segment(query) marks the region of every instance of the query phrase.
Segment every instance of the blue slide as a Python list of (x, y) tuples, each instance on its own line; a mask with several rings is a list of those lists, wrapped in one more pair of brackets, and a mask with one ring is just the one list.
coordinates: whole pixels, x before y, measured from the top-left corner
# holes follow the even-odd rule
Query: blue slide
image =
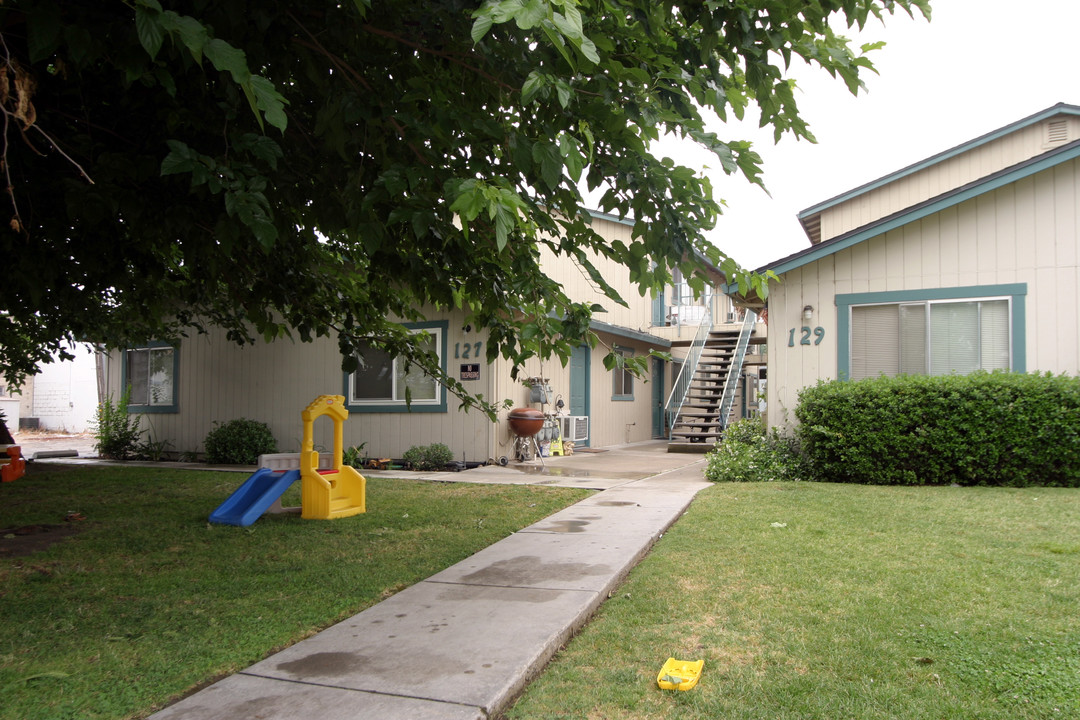
[(254, 523), (285, 491), (288, 487), (300, 477), (300, 470), (275, 471), (265, 468), (261, 468), (253, 474), (219, 507), (208, 517), (211, 523), (248, 526)]

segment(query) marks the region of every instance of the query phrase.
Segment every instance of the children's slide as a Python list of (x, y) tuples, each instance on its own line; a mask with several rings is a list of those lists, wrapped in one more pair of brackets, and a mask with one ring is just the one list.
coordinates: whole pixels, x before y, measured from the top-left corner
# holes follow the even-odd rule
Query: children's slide
[(231, 496), (210, 515), (209, 519), (211, 523), (249, 526), (265, 513), (293, 482), (300, 478), (300, 470), (276, 471), (261, 467), (245, 481)]

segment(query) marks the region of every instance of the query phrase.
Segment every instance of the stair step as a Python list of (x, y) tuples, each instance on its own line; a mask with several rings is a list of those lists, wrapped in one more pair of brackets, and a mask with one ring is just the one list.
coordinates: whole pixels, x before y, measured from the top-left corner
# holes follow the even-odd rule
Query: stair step
[(714, 442), (720, 439), (722, 433), (718, 431), (716, 432), (686, 433), (679, 434), (673, 432), (671, 435), (671, 441), (686, 441), (709, 442)]
[(713, 447), (713, 443), (691, 443), (679, 441), (674, 441), (668, 443), (667, 452), (672, 453), (693, 453), (704, 454), (710, 451)]

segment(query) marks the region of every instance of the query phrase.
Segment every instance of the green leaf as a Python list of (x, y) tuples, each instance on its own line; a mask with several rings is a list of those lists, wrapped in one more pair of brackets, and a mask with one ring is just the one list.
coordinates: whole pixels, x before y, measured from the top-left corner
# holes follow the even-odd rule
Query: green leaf
[(541, 0), (526, 0), (525, 4), (515, 18), (518, 27), (523, 30), (527, 30), (536, 26), (548, 16), (548, 6)]
[(541, 176), (549, 188), (555, 188), (562, 182), (563, 160), (559, 149), (554, 143), (545, 141), (534, 144), (533, 149), (533, 159), (541, 164)]
[(30, 62), (35, 63), (45, 60), (55, 53), (59, 45), (62, 35), (62, 14), (58, 6), (51, 2), (45, 2), (27, 12), (28, 19), (27, 26), (27, 43)]
[(148, 9), (142, 5), (138, 5), (135, 9), (136, 28), (140, 43), (152, 59), (156, 58), (164, 39), (164, 31), (161, 25), (160, 18), (161, 13), (160, 6), (155, 10)]
[(471, 33), (471, 38), (474, 44), (479, 43), (482, 38), (486, 35), (493, 25), (493, 21), (490, 15), (482, 15), (475, 20), (472, 26)]
[[(249, 81), (251, 74), (247, 67), (245, 53), (221, 39), (215, 38), (207, 43), (204, 49), (207, 58), (217, 70), (230, 73), (234, 81), (242, 86)], [(252, 94), (251, 101), (252, 107), (256, 107)], [(245, 89), (246, 93), (250, 92), (250, 88)]]
[(579, 182), (584, 164), (584, 159), (581, 153), (579, 142), (568, 134), (564, 133), (559, 137), (559, 150), (565, 162), (565, 166), (571, 179), (576, 183)]
[(179, 16), (171, 11), (167, 11), (164, 17), (175, 16), (175, 27), (181, 41), (188, 49), (197, 63), (201, 64), (206, 46), (209, 42), (209, 36), (205, 27), (191, 16)]
[(270, 81), (260, 76), (251, 75), (251, 85), (255, 98), (257, 108), (263, 111), (267, 122), (272, 126), (278, 128), (283, 134), (287, 125), (287, 118), (283, 107), (287, 101), (276, 89)]
[(164, 176), (191, 172), (195, 164), (191, 149), (186, 144), (171, 139), (168, 143), (171, 150), (169, 154), (164, 158), (161, 165), (160, 174)]
[(565, 109), (569, 107), (571, 99), (571, 90), (568, 84), (564, 82), (560, 82), (556, 84), (557, 96), (561, 107)]
[(521, 90), (521, 100), (523, 104), (527, 104), (531, 102), (540, 90), (546, 86), (546, 79), (538, 71), (533, 70), (526, 79)]
[(600, 64), (600, 59), (596, 46), (591, 39), (587, 37), (583, 37), (579, 48), (583, 55), (594, 64)]

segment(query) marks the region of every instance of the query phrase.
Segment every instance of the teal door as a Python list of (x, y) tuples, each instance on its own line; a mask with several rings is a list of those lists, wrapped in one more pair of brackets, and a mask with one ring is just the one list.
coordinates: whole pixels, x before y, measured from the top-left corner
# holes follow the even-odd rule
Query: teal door
[[(568, 415), (589, 416), (589, 389), (590, 349), (586, 346), (579, 346), (573, 350), (570, 360), (570, 386)], [(589, 446), (589, 440), (577, 444), (583, 446)]]
[(652, 382), (652, 401), (653, 407), (652, 434), (654, 438), (661, 438), (666, 436), (666, 431), (664, 419), (664, 408), (666, 400), (665, 373), (665, 361), (654, 357), (653, 362), (651, 382)]

